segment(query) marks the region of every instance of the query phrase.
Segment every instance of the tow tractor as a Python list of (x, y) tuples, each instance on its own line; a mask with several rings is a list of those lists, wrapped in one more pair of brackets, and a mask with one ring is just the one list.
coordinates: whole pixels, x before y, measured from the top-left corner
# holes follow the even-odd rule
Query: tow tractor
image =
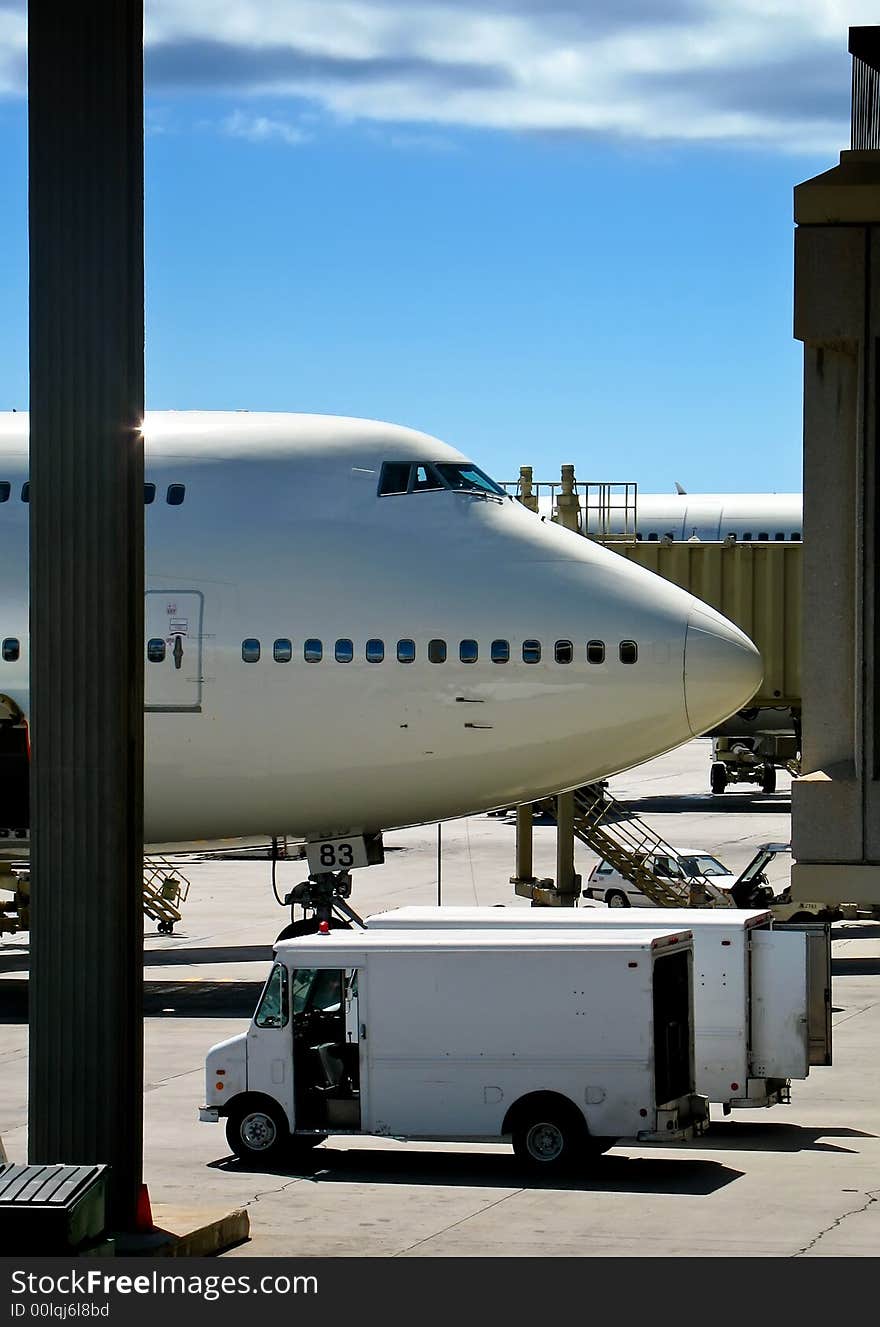
[(792, 852), (790, 843), (769, 842), (761, 845), (729, 891), (738, 908), (766, 908), (771, 911), (777, 923), (831, 922), (857, 917), (856, 904), (830, 906), (825, 903), (792, 899), (790, 884), (776, 895), (766, 875), (766, 869), (777, 855)]

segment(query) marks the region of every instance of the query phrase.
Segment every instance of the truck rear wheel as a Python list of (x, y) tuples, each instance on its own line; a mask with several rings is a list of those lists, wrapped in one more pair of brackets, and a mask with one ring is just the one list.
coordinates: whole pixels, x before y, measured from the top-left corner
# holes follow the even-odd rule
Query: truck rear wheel
[(588, 1136), (585, 1124), (573, 1108), (566, 1109), (563, 1102), (553, 1102), (542, 1108), (539, 1104), (525, 1108), (518, 1117), (513, 1129), (513, 1148), (517, 1159), (535, 1173), (556, 1174), (573, 1168), (583, 1161), (587, 1152)]
[(711, 792), (716, 795), (724, 793), (727, 786), (728, 780), (727, 770), (723, 762), (718, 761), (712, 764), (710, 772), (710, 782)]
[(231, 1110), (227, 1119), (226, 1134), (229, 1147), (240, 1159), (252, 1162), (276, 1162), (290, 1146), (290, 1133), (287, 1121), (280, 1107), (269, 1098), (253, 1097), (243, 1100)]
[(762, 776), (761, 781), (762, 791), (766, 794), (773, 794), (776, 790), (776, 768), (770, 763), (765, 763), (762, 769)]

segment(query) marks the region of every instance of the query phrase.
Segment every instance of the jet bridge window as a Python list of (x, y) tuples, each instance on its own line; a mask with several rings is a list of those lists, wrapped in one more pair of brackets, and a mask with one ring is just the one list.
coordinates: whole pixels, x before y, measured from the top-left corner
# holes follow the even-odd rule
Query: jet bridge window
[(555, 644), (555, 660), (557, 664), (571, 664), (573, 660), (573, 645), (571, 641), (565, 640), (558, 640)]
[(155, 483), (149, 482), (144, 484), (144, 505), (150, 505), (154, 503), (156, 494), (156, 487)]
[(447, 657), (447, 645), (445, 640), (437, 639), (431, 639), (428, 645), (428, 656), (429, 662), (437, 664), (446, 662)]
[(323, 655), (323, 651), (322, 640), (311, 638), (304, 641), (304, 662), (311, 663), (321, 662)]
[(380, 639), (369, 639), (366, 644), (366, 659), (368, 663), (380, 663), (384, 661), (385, 651), (384, 641)]
[(289, 663), (292, 659), (292, 642), (286, 638), (279, 638), (274, 641), (273, 648), (273, 658), (275, 662), (282, 663)]
[(185, 484), (172, 484), (168, 486), (166, 497), (167, 505), (182, 505), (185, 497)]
[(524, 663), (531, 664), (536, 664), (540, 662), (542, 651), (540, 642), (536, 640), (524, 640), (522, 647), (522, 658)]
[(259, 662), (261, 655), (261, 645), (259, 640), (255, 638), (248, 638), (242, 641), (241, 653), (243, 662), (250, 663)]
[(147, 644), (147, 660), (151, 663), (160, 663), (164, 661), (166, 653), (166, 641), (160, 638), (151, 638)]
[(16, 638), (5, 638), (2, 643), (2, 658), (4, 662), (14, 662), (18, 660), (20, 655), (20, 641)]
[(635, 664), (638, 657), (638, 648), (636, 642), (629, 640), (620, 641), (619, 648), (619, 654), (620, 662), (624, 664)]
[(460, 661), (468, 664), (478, 662), (479, 648), (476, 640), (463, 640), (460, 642), (459, 653)]
[(9, 500), (11, 492), (11, 485), (9, 481), (2, 481), (0, 484), (0, 502), (5, 502)]
[(266, 983), (255, 1014), (254, 1021), (259, 1028), (282, 1028), (287, 1025), (289, 1015), (287, 973), (286, 968), (281, 964), (275, 964)]
[(491, 645), (491, 660), (493, 663), (500, 664), (509, 662), (510, 654), (510, 648), (509, 641), (505, 640), (494, 640)]
[(353, 646), (353, 642), (349, 639), (338, 639), (335, 644), (335, 661), (343, 663), (348, 663), (352, 662), (354, 653)]
[(397, 647), (397, 658), (399, 662), (406, 663), (412, 663), (415, 659), (416, 653), (415, 642), (410, 639), (398, 640)]
[(592, 640), (587, 642), (586, 652), (587, 662), (595, 665), (599, 665), (605, 663), (605, 645), (603, 641), (597, 640)]

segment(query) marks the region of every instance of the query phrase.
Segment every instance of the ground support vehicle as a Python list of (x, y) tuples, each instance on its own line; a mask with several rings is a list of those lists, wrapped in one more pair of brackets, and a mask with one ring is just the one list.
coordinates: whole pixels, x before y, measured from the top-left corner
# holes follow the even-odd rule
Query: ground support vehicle
[[(724, 1109), (765, 1106), (789, 1101), (791, 1081), (806, 1079), (812, 1066), (831, 1064), (830, 932), (824, 927), (793, 931), (775, 926), (768, 910), (663, 909), (662, 920), (672, 927), (687, 927), (693, 934), (696, 1090)], [(545, 932), (622, 929), (652, 931), (658, 924), (657, 909), (543, 909), (409, 906), (368, 917), (370, 930), (398, 931), (422, 927), (485, 928), (508, 932), (522, 927)]]
[(656, 924), (653, 929), (562, 932), (527, 930), (332, 930), (282, 942), (248, 1031), (212, 1048), (206, 1059), (206, 1101), (199, 1118), (211, 1122), (225, 1115), (229, 1145), (241, 1158), (270, 1162), (291, 1146), (308, 1147), (335, 1133), (441, 1140), (511, 1140), (521, 1162), (546, 1174), (604, 1152), (618, 1139), (671, 1142), (688, 1138), (707, 1127), (708, 1102), (694, 1091), (693, 1018), (693, 949), (690, 931)]

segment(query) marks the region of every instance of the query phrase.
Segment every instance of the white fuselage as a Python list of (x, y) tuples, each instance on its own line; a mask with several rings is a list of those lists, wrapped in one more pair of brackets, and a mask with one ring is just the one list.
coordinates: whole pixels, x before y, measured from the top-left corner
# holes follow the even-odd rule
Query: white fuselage
[[(677, 542), (695, 538), (701, 541), (721, 541), (732, 536), (739, 542), (799, 542), (803, 537), (803, 502), (801, 494), (725, 493), (648, 494), (639, 492), (635, 504), (635, 533), (639, 541), (658, 542), (670, 539)], [(609, 533), (624, 534), (624, 514), (613, 509), (608, 512)], [(551, 498), (541, 496), (539, 500), (539, 512), (550, 518), (555, 504)], [(628, 513), (628, 524), (632, 526), (632, 513)]]
[[(378, 496), (383, 462), (463, 462), (462, 454), (424, 434), (392, 425), (336, 417), (200, 413), (152, 414), (145, 425), (146, 479), (157, 491), (146, 509), (145, 834), (150, 843), (278, 832), (316, 838), (422, 822), (523, 801), (589, 782), (669, 749), (717, 723), (746, 703), (761, 681), (760, 659), (748, 639), (722, 617), (666, 581), (531, 513), (508, 497), (447, 489)], [(20, 496), (27, 474), (27, 418), (0, 415), (0, 484), (10, 484), (8, 501), (0, 502), (0, 637), (21, 643), (0, 662), (0, 689), (28, 713), (28, 505)], [(587, 641), (604, 642), (604, 662), (587, 662)], [(384, 660), (367, 662), (367, 641), (384, 642)], [(572, 642), (572, 662), (557, 662), (555, 642)], [(637, 644), (637, 661), (621, 662), (621, 641)], [(540, 643), (540, 662), (524, 661), (524, 642)], [(447, 643), (444, 663), (429, 659), (431, 641)], [(509, 661), (493, 661), (493, 642), (508, 642)], [(479, 646), (474, 662), (460, 660), (461, 641)], [(172, 506), (166, 498), (171, 485), (184, 485), (183, 502)], [(321, 660), (306, 661), (306, 642), (321, 642)], [(83, 632), (94, 629), (84, 604)]]

